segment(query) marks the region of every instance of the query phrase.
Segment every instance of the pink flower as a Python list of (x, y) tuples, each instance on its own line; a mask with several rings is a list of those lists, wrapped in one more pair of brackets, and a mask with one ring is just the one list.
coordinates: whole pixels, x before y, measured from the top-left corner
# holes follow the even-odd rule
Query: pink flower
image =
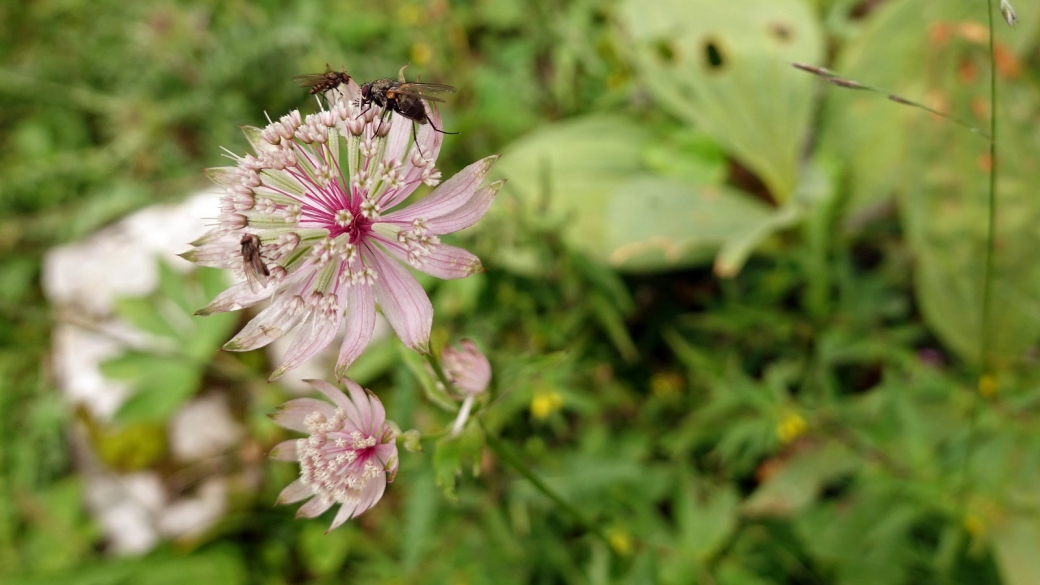
[[(222, 293), (198, 315), (242, 309), (270, 298), (272, 302), (223, 347), (229, 351), (246, 351), (265, 346), (294, 328), (299, 330), (272, 380), (305, 361), (330, 344), (340, 329), (346, 329), (335, 370), (339, 378), (368, 345), (374, 329), (376, 303), (404, 344), (418, 351), (427, 351), (434, 310), (424, 289), (401, 263), (442, 279), (460, 278), (483, 270), (478, 258), (465, 250), (442, 243), (438, 237), (471, 226), (486, 213), (503, 181), (480, 187), (497, 155), (474, 162), (414, 204), (395, 210), (422, 183), (432, 186), (440, 184), (440, 173), (434, 166), (443, 138), (427, 124), (420, 126), (413, 142), (413, 122), (395, 113), (384, 121), (380, 107), (358, 106), (359, 88), (352, 80), (332, 107), (304, 118), (296, 110), (263, 128), (245, 128), (245, 133), (257, 154), (235, 157), (238, 166), (210, 169), (209, 175), (225, 189), (217, 227), (198, 241), (184, 257), (203, 265), (230, 268), (246, 276), (246, 280)], [(427, 106), (432, 124), (441, 127), (440, 115)]]
[(348, 397), (336, 387), (324, 381), (307, 380), (334, 404), (310, 398), (295, 399), (284, 404), (272, 417), (280, 426), (309, 434), (308, 438), (284, 441), (273, 449), (270, 457), (281, 460), (299, 461), (302, 475), (281, 492), (276, 503), (285, 504), (311, 498), (298, 509), (296, 517), (313, 518), (323, 513), (336, 503), (341, 505), (329, 530), (335, 529), (344, 522), (361, 514), (373, 506), (381, 499), (387, 483), (393, 481), (398, 468), (398, 455), (394, 432), (386, 422), (384, 407), (374, 394), (347, 378)]

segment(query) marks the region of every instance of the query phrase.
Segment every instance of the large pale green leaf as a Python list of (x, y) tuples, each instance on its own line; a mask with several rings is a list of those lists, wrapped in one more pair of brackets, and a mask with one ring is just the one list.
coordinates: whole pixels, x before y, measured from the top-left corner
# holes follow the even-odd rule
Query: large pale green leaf
[(619, 185), (608, 203), (606, 222), (610, 229), (606, 242), (610, 263), (618, 268), (641, 271), (671, 268), (709, 260), (725, 242), (736, 235), (745, 233), (766, 222), (772, 211), (770, 207), (737, 190), (723, 186), (698, 186), (691, 183), (651, 177), (637, 177)]
[(1013, 513), (995, 526), (991, 538), (997, 564), (1004, 582), (1008, 585), (1033, 585), (1040, 582), (1040, 519), (1034, 514)]
[[(1033, 87), (1006, 82), (998, 115), (999, 124), (996, 235), (988, 332), (983, 330), (983, 307), (985, 252), (989, 208), (988, 181), (989, 157), (987, 140), (940, 120), (922, 119), (915, 129), (908, 162), (915, 167), (903, 183), (902, 211), (909, 240), (918, 262), (915, 277), (916, 293), (927, 322), (950, 348), (969, 361), (980, 363), (984, 335), (989, 334), (990, 363), (1000, 368), (1013, 362), (1040, 337), (1040, 265), (1036, 261), (1036, 252), (1040, 247), (1040, 202), (1033, 187), (1040, 182), (1040, 170), (1035, 163), (1035, 154), (1040, 146), (1033, 122), (1040, 99)], [(948, 95), (953, 106), (986, 103), (987, 85), (982, 79), (967, 85), (958, 75), (935, 73), (932, 92)], [(942, 71), (953, 71), (953, 64), (975, 61), (981, 68), (983, 57), (969, 48), (963, 53), (946, 51)]]
[(577, 248), (597, 255), (609, 235), (605, 226), (604, 216), (608, 201), (618, 184), (642, 172), (640, 157), (641, 150), (651, 137), (650, 133), (629, 119), (618, 116), (594, 116), (545, 127), (513, 143), (505, 152), (493, 171), (495, 177), (509, 180), (492, 209), (493, 214), (515, 215), (522, 210), (567, 221), (564, 238)]
[(814, 500), (825, 483), (843, 475), (851, 473), (860, 465), (859, 460), (848, 448), (838, 443), (832, 442), (799, 452), (783, 463), (781, 468), (758, 488), (744, 503), (742, 511), (752, 516), (789, 516), (799, 511)]
[(733, 188), (717, 185), (698, 185), (690, 176), (683, 180), (647, 176), (640, 161), (651, 136), (627, 118), (598, 116), (548, 127), (521, 140), (508, 149), (494, 171), (509, 180), (507, 191), (516, 197), (500, 196), (492, 212), (500, 214), (532, 214), (562, 223), (565, 241), (596, 259), (628, 271), (664, 270), (707, 262), (728, 238), (745, 233), (768, 219), (771, 208)]
[(743, 2), (674, 0), (649, 1), (629, 0), (621, 5), (619, 22), (640, 78), (659, 104), (708, 133), (733, 156), (762, 179), (778, 202), (788, 199), (797, 181), (799, 159), (811, 117), (813, 79), (790, 68), (790, 62), (816, 62), (822, 57), (822, 43), (818, 23), (809, 6), (801, 0), (747, 0)]
[[(973, 0), (951, 0), (937, 3), (905, 1), (884, 2), (864, 20), (843, 23), (850, 36), (832, 66), (842, 76), (927, 105), (961, 118), (971, 118), (968, 108), (956, 109), (927, 83), (930, 73), (939, 69), (954, 70), (958, 65), (950, 62), (937, 63), (934, 57), (920, 58), (925, 53), (934, 54), (955, 47), (973, 46), (977, 53), (985, 48), (979, 43), (985, 39), (986, 3)], [(847, 188), (851, 191), (851, 212), (866, 211), (879, 201), (890, 197), (899, 186), (906, 172), (911, 172), (904, 159), (907, 139), (917, 139), (908, 121), (928, 117), (923, 111), (894, 103), (875, 93), (849, 90), (828, 85), (826, 103), (821, 126), (820, 149), (845, 164)], [(1017, 2), (1020, 23), (1013, 32), (998, 19), (996, 37), (998, 48), (1009, 47), (1007, 55), (1022, 54), (1033, 44), (1040, 5)], [(981, 79), (989, 68), (980, 62), (976, 68), (963, 69)], [(968, 120), (985, 125), (985, 120)]]

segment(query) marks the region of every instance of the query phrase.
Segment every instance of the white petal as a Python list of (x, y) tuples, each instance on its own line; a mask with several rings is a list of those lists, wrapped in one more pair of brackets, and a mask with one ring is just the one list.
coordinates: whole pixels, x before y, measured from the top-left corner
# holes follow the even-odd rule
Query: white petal
[[(463, 249), (445, 244), (436, 244), (428, 255), (421, 257), (419, 264), (412, 266), (418, 270), (441, 279), (453, 279), (462, 278), (483, 271), (483, 267), (478, 257)], [(401, 247), (393, 245), (387, 245), (385, 250), (402, 262), (407, 262), (407, 255)]]
[(227, 351), (247, 351), (267, 345), (280, 337), (295, 326), (306, 315), (308, 311), (300, 311), (291, 315), (289, 309), (293, 295), (284, 292), (255, 317), (231, 340), (224, 345), (223, 349)]
[(276, 460), (289, 461), (298, 461), (299, 458), (296, 446), (298, 440), (294, 439), (283, 441), (275, 446), (268, 455), (268, 457)]

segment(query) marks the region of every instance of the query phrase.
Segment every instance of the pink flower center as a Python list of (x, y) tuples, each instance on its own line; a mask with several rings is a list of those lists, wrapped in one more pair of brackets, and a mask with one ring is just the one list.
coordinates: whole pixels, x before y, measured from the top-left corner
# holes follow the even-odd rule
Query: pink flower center
[(334, 212), (323, 206), (317, 206), (305, 203), (302, 212), (303, 217), (311, 219), (307, 227), (320, 227), (328, 230), (330, 238), (334, 239), (343, 234), (348, 234), (350, 244), (357, 245), (365, 238), (370, 236), (373, 231), (372, 227), (373, 223), (372, 219), (363, 215), (360, 205), (349, 203)]
[(378, 438), (356, 429), (350, 429), (351, 425), (346, 424), (346, 414), (339, 408), (330, 420), (315, 411), (305, 421), (312, 433), (309, 438), (298, 440), (297, 446), (301, 470), (301, 480), (317, 492), (338, 502), (356, 502), (359, 494), (371, 479), (384, 472), (383, 466), (376, 461)]

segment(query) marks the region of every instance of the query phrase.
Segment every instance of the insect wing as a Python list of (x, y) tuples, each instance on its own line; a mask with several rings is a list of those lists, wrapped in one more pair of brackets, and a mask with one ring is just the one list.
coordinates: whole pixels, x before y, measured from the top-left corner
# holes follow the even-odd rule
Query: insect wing
[(261, 257), (260, 242), (259, 238), (255, 235), (247, 234), (241, 239), (241, 248), (243, 263), (243, 271), (247, 282), (251, 291), (256, 293), (267, 286), (270, 273), (268, 268)]
[(422, 83), (416, 82), (414, 83), (409, 82), (401, 84), (399, 91), (406, 91), (416, 93), (454, 93), (458, 90), (453, 86), (442, 84)]
[(310, 88), (326, 82), (326, 74), (322, 73), (316, 73), (314, 74), (309, 74), (294, 76), (293, 81), (297, 82), (299, 87), (306, 88)]
[(413, 83), (403, 83), (399, 87), (392, 89), (395, 93), (420, 99), (431, 102), (444, 102), (444, 100), (430, 95), (432, 93), (452, 93), (456, 92), (456, 88), (447, 85), (437, 84)]

